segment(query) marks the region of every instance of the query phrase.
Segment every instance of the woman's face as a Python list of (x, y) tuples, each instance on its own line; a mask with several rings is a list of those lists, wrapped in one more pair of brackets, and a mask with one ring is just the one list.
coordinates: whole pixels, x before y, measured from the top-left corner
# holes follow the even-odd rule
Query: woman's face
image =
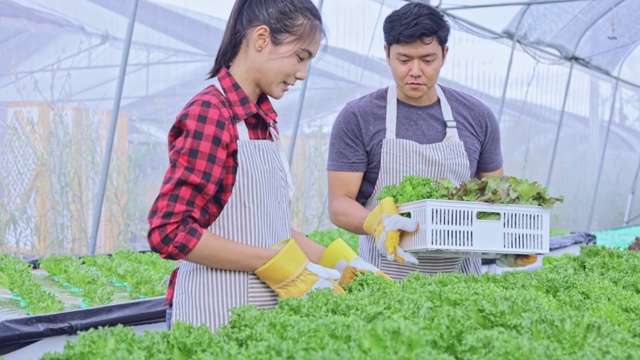
[(321, 39), (319, 34), (313, 40), (301, 42), (292, 37), (288, 38), (280, 45), (275, 45), (270, 41), (259, 51), (256, 57), (255, 68), (257, 72), (255, 77), (258, 88), (264, 93), (274, 99), (280, 99), (286, 91), (298, 81), (306, 79), (307, 74), (307, 66), (309, 61), (316, 55), (319, 48)]

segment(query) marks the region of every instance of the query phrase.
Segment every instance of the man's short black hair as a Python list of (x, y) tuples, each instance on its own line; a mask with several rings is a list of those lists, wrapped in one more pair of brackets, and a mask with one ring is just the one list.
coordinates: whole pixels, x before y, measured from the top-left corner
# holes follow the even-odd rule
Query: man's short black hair
[(432, 6), (422, 3), (409, 3), (394, 11), (385, 19), (383, 29), (385, 42), (388, 47), (395, 44), (409, 44), (427, 38), (432, 38), (436, 40), (443, 49), (447, 43), (450, 31), (450, 27), (441, 12)]

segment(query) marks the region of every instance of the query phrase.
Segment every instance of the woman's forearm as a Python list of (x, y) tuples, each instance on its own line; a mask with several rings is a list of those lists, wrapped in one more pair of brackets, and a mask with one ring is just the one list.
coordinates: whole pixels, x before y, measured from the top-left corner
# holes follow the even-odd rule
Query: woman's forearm
[[(277, 254), (278, 250), (274, 249), (257, 247), (243, 244), (227, 239), (223, 238), (208, 231), (204, 231), (200, 240), (194, 248), (184, 259), (191, 262), (214, 268), (253, 272), (267, 262)], [(311, 262), (319, 262), (326, 248), (303, 235), (301, 232), (291, 229), (292, 237)]]
[(221, 237), (205, 230), (199, 242), (193, 249), (184, 259), (188, 261), (213, 268), (254, 272), (277, 254), (278, 250), (268, 248), (264, 248), (243, 244)]
[(305, 236), (301, 233), (297, 231), (292, 229), (291, 232), (293, 238), (305, 254), (310, 261), (315, 263), (319, 263), (321, 258), (323, 254), (326, 249), (325, 247), (317, 243)]

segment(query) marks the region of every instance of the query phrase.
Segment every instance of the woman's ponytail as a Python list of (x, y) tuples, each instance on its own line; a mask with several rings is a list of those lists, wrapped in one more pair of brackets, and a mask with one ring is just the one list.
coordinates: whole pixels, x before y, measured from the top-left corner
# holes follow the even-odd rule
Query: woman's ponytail
[(320, 35), (325, 36), (320, 12), (311, 0), (236, 0), (225, 29), (219, 49), (213, 66), (208, 75), (208, 79), (214, 78), (224, 68), (230, 66), (239, 53), (245, 36), (250, 29), (257, 26), (264, 25), (269, 26), (271, 42), (277, 46), (283, 44), (288, 36), (293, 36), (299, 43), (303, 43)]
[(251, 0), (236, 0), (228, 20), (215, 60), (214, 64), (207, 79), (215, 78), (222, 68), (230, 65), (239, 52), (244, 36), (244, 29), (238, 29), (238, 20), (244, 7)]

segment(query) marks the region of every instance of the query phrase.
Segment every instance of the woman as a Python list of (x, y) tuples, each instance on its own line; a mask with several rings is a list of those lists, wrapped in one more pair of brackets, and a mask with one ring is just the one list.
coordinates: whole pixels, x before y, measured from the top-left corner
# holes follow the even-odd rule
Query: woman
[(230, 308), (246, 304), (268, 307), (275, 305), (278, 297), (302, 297), (315, 288), (331, 288), (336, 293), (344, 293), (339, 283), (347, 283), (357, 271), (379, 271), (364, 262), (339, 239), (326, 249), (290, 228), (289, 204), (291, 184), (288, 167), (280, 155), (276, 115), (268, 97), (279, 99), (297, 81), (305, 79), (307, 64), (316, 54), (324, 34), (321, 16), (311, 0), (237, 0), (232, 11), (213, 67), (208, 76), (216, 83), (196, 95), (179, 114), (169, 134), (169, 151), (170, 163), (159, 193), (150, 211), (148, 239), (151, 249), (167, 259), (183, 261), (171, 276), (167, 296), (168, 322), (183, 321), (196, 325), (207, 324), (212, 331), (227, 322)]

